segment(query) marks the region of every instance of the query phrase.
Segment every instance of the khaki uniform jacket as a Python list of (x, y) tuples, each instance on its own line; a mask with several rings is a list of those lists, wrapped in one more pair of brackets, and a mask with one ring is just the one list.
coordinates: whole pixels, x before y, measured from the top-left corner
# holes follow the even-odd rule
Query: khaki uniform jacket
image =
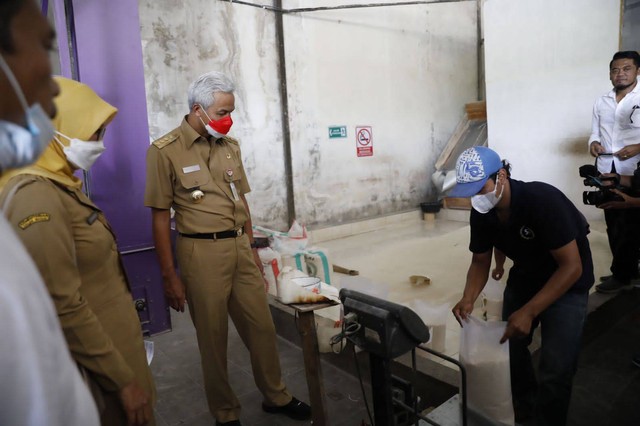
[[(201, 136), (183, 119), (180, 126), (154, 142), (147, 151), (147, 173), (145, 199), (145, 206), (160, 209), (174, 208), (177, 230), (182, 233), (210, 233), (242, 228), (249, 217), (240, 196), (250, 191), (241, 158), (240, 148), (236, 140), (226, 137), (210, 141)], [(200, 202), (195, 203), (192, 194), (197, 190), (202, 191), (204, 196)], [(238, 196), (234, 196), (233, 187)]]
[(17, 186), (17, 191), (6, 208), (6, 215), (37, 265), (53, 299), (68, 346), (75, 361), (90, 372), (92, 377), (105, 391), (117, 391), (136, 378), (140, 385), (148, 391), (153, 400), (155, 394), (151, 374), (147, 364), (139, 319), (135, 310), (113, 233), (102, 213), (79, 189), (69, 188), (43, 177), (24, 174), (12, 178), (3, 190), (2, 199)]

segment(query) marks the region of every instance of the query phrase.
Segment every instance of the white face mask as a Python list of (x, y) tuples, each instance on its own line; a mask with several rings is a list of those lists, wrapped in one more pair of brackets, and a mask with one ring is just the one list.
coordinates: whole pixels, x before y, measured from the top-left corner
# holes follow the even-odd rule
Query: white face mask
[(38, 102), (28, 108), (23, 92), (4, 58), (0, 54), (0, 67), (4, 72), (18, 97), (26, 116), (27, 128), (8, 121), (0, 120), (0, 170), (23, 167), (35, 162), (50, 142), (54, 135), (54, 130), (51, 120), (42, 108)]
[(98, 141), (84, 141), (77, 139), (73, 139), (59, 132), (55, 132), (60, 136), (64, 137), (70, 141), (69, 146), (65, 146), (57, 137), (55, 139), (62, 147), (68, 161), (78, 168), (83, 170), (88, 171), (98, 158), (106, 149), (102, 140)]
[(471, 203), (473, 208), (477, 211), (482, 214), (486, 214), (491, 210), (499, 203), (502, 198), (504, 191), (504, 185), (499, 195), (497, 195), (497, 189), (498, 185), (496, 181), (494, 189), (492, 192), (484, 194), (478, 194), (471, 197)]

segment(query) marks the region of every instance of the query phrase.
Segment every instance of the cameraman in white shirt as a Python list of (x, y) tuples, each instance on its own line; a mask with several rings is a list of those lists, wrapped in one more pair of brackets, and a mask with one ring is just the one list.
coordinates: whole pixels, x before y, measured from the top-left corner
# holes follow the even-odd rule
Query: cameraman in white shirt
[[(610, 79), (614, 88), (596, 101), (593, 109), (592, 132), (589, 142), (591, 156), (598, 157), (597, 164), (600, 173), (618, 173), (622, 175), (632, 175), (640, 158), (640, 110), (640, 88), (637, 84), (637, 79), (640, 68), (640, 55), (634, 51), (622, 51), (615, 54), (610, 64)], [(605, 217), (609, 244), (613, 257), (611, 267), (612, 275), (601, 277), (602, 282), (595, 287), (597, 291), (603, 293), (613, 293), (632, 288), (631, 280), (638, 277), (638, 255), (640, 248), (638, 240), (630, 230), (640, 219), (640, 210), (617, 209), (605, 208)]]

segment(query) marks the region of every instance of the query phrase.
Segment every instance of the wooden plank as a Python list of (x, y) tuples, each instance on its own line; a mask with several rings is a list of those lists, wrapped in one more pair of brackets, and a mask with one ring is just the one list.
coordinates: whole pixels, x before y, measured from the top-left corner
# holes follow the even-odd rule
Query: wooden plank
[(439, 157), (435, 164), (435, 170), (442, 170), (445, 164), (449, 159), (456, 147), (460, 139), (468, 129), (469, 125), (469, 120), (465, 117), (463, 117), (458, 124), (443, 151)]
[(333, 271), (336, 272), (345, 274), (353, 276), (355, 276), (359, 275), (359, 271), (350, 269), (337, 265), (333, 264)]
[(486, 120), (487, 116), (486, 111), (486, 104), (485, 100), (480, 102), (469, 103), (465, 105), (465, 109), (467, 116), (468, 120)]
[(471, 203), (470, 198), (465, 198), (445, 197), (443, 203), (445, 208), (451, 209), (455, 209), (470, 210), (471, 208)]
[(301, 313), (303, 312), (307, 312), (325, 308), (338, 304), (338, 302), (332, 301), (317, 303), (310, 303), (306, 304), (302, 303), (298, 304), (283, 304), (287, 306), (290, 306), (296, 310)]

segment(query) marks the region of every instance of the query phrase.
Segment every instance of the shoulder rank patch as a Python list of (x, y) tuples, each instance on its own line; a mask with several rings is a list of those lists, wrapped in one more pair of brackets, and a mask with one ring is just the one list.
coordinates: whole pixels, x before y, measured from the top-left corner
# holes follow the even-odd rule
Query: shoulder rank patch
[(228, 136), (224, 136), (222, 139), (223, 141), (239, 146), (239, 141), (235, 139)]
[(153, 142), (153, 143), (157, 148), (161, 149), (178, 139), (179, 135), (178, 133), (174, 133), (172, 132), (160, 138)]
[(36, 223), (50, 221), (50, 214), (46, 213), (40, 213), (32, 215), (27, 217), (19, 222), (18, 226), (23, 230)]

